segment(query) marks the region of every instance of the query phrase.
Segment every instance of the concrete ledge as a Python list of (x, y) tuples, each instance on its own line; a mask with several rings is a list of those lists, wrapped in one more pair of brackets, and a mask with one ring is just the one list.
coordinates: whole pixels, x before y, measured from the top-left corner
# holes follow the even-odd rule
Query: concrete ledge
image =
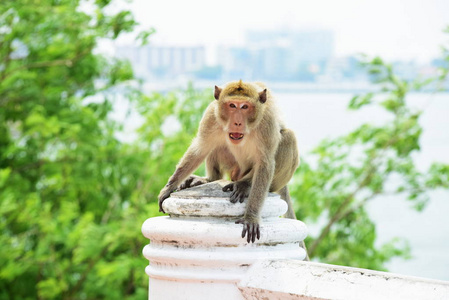
[[(246, 208), (246, 201), (243, 203), (230, 203), (230, 192), (223, 192), (221, 189), (231, 181), (220, 180), (209, 183), (172, 193), (170, 197), (164, 201), (163, 205), (164, 211), (174, 218), (181, 217), (221, 218), (233, 218), (234, 220), (244, 215)], [(288, 208), (286, 202), (282, 200), (278, 194), (268, 193), (261, 211), (261, 219), (279, 219), (279, 216), (284, 215)]]
[(437, 300), (449, 299), (449, 282), (400, 275), (369, 270), (308, 262), (293, 260), (263, 260), (253, 265), (239, 284), (239, 288), (245, 299), (343, 299), (351, 300), (368, 299), (396, 299), (418, 300), (427, 299)]

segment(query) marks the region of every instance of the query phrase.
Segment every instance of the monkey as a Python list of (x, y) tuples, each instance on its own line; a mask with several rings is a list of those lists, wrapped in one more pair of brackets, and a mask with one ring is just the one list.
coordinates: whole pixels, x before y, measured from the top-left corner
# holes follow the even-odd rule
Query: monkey
[[(260, 212), (264, 201), (268, 192), (277, 192), (288, 205), (286, 217), (296, 219), (287, 185), (300, 162), (296, 138), (293, 132), (285, 127), (281, 119), (271, 92), (264, 84), (259, 82), (248, 83), (241, 80), (228, 83), (222, 88), (215, 86), (214, 95), (215, 100), (209, 104), (200, 122), (197, 135), (178, 164), (174, 173), (158, 196), (160, 212), (164, 212), (162, 204), (177, 188), (182, 189), (191, 187), (221, 179), (227, 176), (231, 179), (231, 183), (223, 187), (223, 192), (230, 192), (230, 203), (242, 202), (248, 197), (246, 209), (243, 217), (234, 223), (243, 225), (242, 238), (247, 237), (247, 243), (254, 243), (256, 238), (260, 240)], [(200, 177), (192, 174), (205, 159), (206, 161), (206, 178)]]

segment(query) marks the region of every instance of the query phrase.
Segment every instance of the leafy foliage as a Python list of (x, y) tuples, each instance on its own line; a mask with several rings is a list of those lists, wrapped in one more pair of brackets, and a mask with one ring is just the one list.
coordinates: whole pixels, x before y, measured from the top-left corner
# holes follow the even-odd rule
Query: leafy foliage
[[(447, 83), (447, 67), (440, 71), (444, 76), (411, 82), (403, 80), (396, 76), (391, 65), (377, 57), (363, 63), (379, 88), (378, 92), (371, 92), (353, 97), (349, 103), (348, 109), (357, 110), (367, 106), (379, 106), (391, 117), (386, 123), (381, 125), (364, 124), (348, 134), (332, 140), (325, 140), (313, 150), (310, 160), (314, 163), (303, 162), (295, 176), (291, 189), (292, 195), (298, 202), (297, 216), (311, 225), (317, 222), (321, 225), (318, 235), (309, 237), (307, 242), (309, 254), (312, 258), (325, 262), (381, 270), (385, 270), (384, 264), (396, 256), (408, 258), (410, 248), (405, 240), (395, 239), (379, 248), (375, 246), (376, 236), (375, 225), (370, 219), (365, 208), (366, 204), (384, 195), (399, 194), (405, 195), (413, 203), (415, 210), (422, 210), (429, 200), (428, 191), (438, 188), (449, 188), (449, 166), (435, 162), (428, 170), (423, 172), (417, 169), (413, 160), (413, 154), (420, 150), (420, 138), (422, 131), (419, 121), (422, 111), (415, 111), (407, 105), (406, 95), (412, 91), (417, 91), (427, 86), (441, 90), (442, 83)], [(445, 60), (449, 60), (446, 52)]]
[[(147, 263), (140, 253), (146, 241), (140, 233), (140, 227), (145, 219), (158, 214), (156, 196), (195, 132), (199, 117), (198, 113), (210, 99), (190, 88), (186, 91), (144, 97), (132, 87), (136, 85), (129, 63), (94, 54), (99, 39), (115, 39), (123, 32), (131, 31), (136, 24), (129, 11), (107, 14), (109, 1), (83, 2), (66, 0), (56, 1), (7, 0), (0, 3), (0, 231), (0, 299), (142, 299), (147, 297), (148, 278), (142, 270)], [(109, 117), (114, 108), (114, 101), (124, 97), (134, 101), (146, 118), (139, 143), (130, 145), (122, 142), (115, 137), (123, 127)], [(159, 127), (175, 110), (181, 131), (173, 132), (165, 138)], [(94, 14), (83, 12), (83, 5), (94, 5)], [(138, 39), (146, 39), (151, 32), (146, 32)]]

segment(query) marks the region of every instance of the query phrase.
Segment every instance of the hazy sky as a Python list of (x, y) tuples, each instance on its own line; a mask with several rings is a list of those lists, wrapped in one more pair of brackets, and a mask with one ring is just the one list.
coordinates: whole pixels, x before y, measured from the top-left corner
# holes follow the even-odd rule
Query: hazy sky
[(439, 45), (449, 41), (449, 34), (443, 34), (442, 30), (449, 25), (449, 0), (295, 0), (251, 1), (239, 0), (213, 1), (199, 0), (161, 0), (157, 1), (143, 0), (134, 0), (132, 7), (138, 21), (148, 27), (153, 27), (158, 31), (150, 40), (155, 43), (162, 43), (170, 45), (203, 45), (213, 48), (222, 45), (232, 45), (242, 43), (246, 29), (271, 29), (280, 28), (303, 29), (328, 29), (335, 32), (336, 42), (336, 56), (358, 53), (364, 53), (372, 55), (380, 55), (388, 59), (418, 60), (423, 61), (440, 54)]

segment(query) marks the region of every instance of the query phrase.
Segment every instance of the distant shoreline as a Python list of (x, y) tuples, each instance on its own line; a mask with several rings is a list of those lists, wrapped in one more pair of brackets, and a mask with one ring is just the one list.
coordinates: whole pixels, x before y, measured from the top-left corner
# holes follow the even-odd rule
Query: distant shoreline
[[(375, 84), (368, 82), (330, 82), (326, 83), (310, 82), (275, 82), (263, 81), (276, 93), (363, 93), (379, 91), (379, 87)], [(144, 92), (167, 92), (180, 89), (185, 89), (190, 84), (199, 89), (211, 89), (216, 85), (221, 85), (227, 82), (221, 80), (213, 81), (180, 79), (171, 81), (166, 80), (162, 81), (146, 81), (143, 85)], [(421, 91), (412, 91), (409, 93), (427, 93), (436, 91), (432, 88), (426, 88)], [(437, 93), (449, 93), (448, 89), (444, 90)]]

